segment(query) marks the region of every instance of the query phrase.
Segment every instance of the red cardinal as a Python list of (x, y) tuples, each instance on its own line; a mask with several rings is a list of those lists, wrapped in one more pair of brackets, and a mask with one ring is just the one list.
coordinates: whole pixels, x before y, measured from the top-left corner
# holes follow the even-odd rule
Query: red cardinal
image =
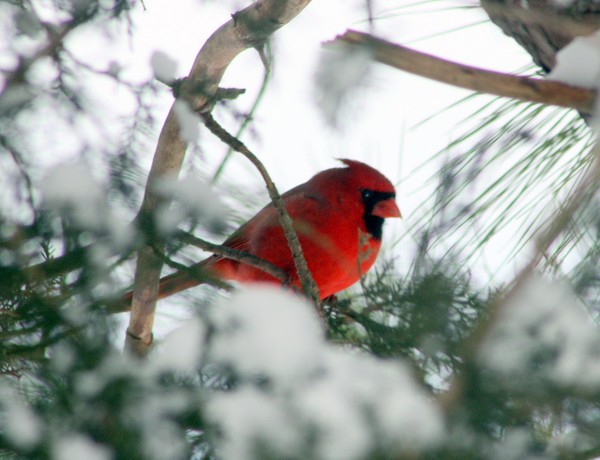
[[(395, 201), (395, 189), (389, 180), (376, 170), (361, 162), (345, 159), (341, 160), (347, 167), (334, 168), (323, 171), (282, 195), (288, 211), (293, 220), (308, 266), (317, 285), (322, 299), (330, 296), (354, 284), (374, 263), (380, 248), (384, 219), (402, 216)], [(288, 275), (291, 285), (297, 288), (301, 287), (290, 250), (273, 205), (269, 204), (243, 225), (224, 242), (224, 246), (247, 252), (279, 267)], [(278, 279), (252, 266), (217, 255), (213, 255), (191, 268), (192, 272), (199, 268), (223, 279), (243, 282), (273, 282), (281, 284)], [(160, 280), (159, 295), (160, 299), (199, 284), (202, 281), (185, 272), (177, 272)]]

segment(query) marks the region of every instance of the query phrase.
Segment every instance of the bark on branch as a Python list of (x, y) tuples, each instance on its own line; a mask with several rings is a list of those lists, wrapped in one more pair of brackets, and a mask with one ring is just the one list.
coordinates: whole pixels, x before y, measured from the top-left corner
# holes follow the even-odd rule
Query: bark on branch
[(401, 70), (449, 84), (478, 92), (491, 94), (526, 101), (575, 109), (586, 114), (592, 114), (596, 97), (596, 91), (571, 86), (560, 82), (506, 74), (481, 69), (449, 61), (374, 37), (365, 33), (350, 30), (336, 38), (333, 42), (325, 43), (329, 47), (336, 43), (343, 43), (355, 46), (365, 47), (371, 51), (374, 60)]
[[(194, 109), (205, 112), (210, 111), (212, 98), (227, 67), (240, 52), (252, 47), (260, 47), (271, 34), (294, 18), (311, 0), (259, 0), (248, 7), (234, 14), (231, 19), (212, 34), (198, 53), (188, 77), (181, 88), (182, 94), (191, 104)], [(135, 353), (141, 355), (145, 354), (151, 345), (153, 322), (158, 292), (158, 285), (162, 263), (155, 253), (155, 245), (150, 244), (139, 250), (134, 282), (135, 286), (132, 304), (132, 310), (125, 345)], [(187, 145), (180, 135), (180, 128), (172, 106), (161, 132), (146, 186), (145, 195), (138, 219), (141, 223), (156, 210), (160, 202), (160, 197), (154, 192), (156, 181), (165, 177), (176, 178), (179, 174)], [(186, 92), (188, 84), (196, 88), (200, 85), (203, 89), (202, 94)]]
[(524, 2), (517, 0), (481, 0), (481, 6), (493, 23), (497, 26), (509, 37), (513, 39), (530, 55), (534, 62), (548, 72), (556, 66), (556, 54), (579, 36), (584, 36), (592, 34), (600, 28), (600, 23), (598, 19), (597, 8), (590, 1), (566, 2), (557, 2), (553, 0), (536, 0)]
[(530, 5), (519, 2), (515, 2), (508, 4), (495, 0), (480, 0), (481, 6), (491, 19), (502, 18), (517, 21), (527, 26), (539, 25), (554, 32), (573, 37), (590, 35), (596, 32), (600, 27), (600, 21), (593, 15), (583, 16), (576, 19), (560, 12), (557, 2), (550, 1), (547, 5)]

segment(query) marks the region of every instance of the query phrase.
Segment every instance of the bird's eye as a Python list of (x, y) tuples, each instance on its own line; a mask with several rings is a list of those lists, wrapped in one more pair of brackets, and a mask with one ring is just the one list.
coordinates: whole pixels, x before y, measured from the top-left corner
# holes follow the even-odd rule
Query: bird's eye
[(365, 200), (366, 199), (370, 198), (373, 194), (373, 192), (369, 190), (362, 190), (362, 196)]

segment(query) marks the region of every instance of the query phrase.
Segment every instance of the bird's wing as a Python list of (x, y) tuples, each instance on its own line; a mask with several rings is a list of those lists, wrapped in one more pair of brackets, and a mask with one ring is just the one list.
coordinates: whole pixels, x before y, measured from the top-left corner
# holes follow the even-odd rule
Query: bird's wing
[[(252, 236), (256, 227), (263, 227), (275, 225), (279, 221), (272, 202), (270, 202), (248, 221), (241, 226), (223, 242), (223, 246), (241, 251), (250, 252)], [(281, 196), (287, 206), (299, 199), (305, 198), (303, 183), (289, 190), (283, 194)]]
[(241, 226), (223, 242), (223, 246), (242, 251), (248, 252), (250, 248), (250, 241), (248, 235), (250, 229), (252, 225), (252, 219)]

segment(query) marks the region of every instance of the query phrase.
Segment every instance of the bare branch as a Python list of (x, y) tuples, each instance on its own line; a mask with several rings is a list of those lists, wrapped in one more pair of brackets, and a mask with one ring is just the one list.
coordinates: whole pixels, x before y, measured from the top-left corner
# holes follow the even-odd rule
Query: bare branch
[[(233, 15), (232, 19), (215, 31), (199, 51), (188, 77), (181, 87), (182, 94), (196, 110), (205, 111), (210, 110), (211, 95), (215, 94), (222, 77), (227, 67), (237, 55), (248, 48), (260, 46), (271, 34), (294, 18), (311, 0), (259, 0), (248, 7)], [(151, 346), (153, 321), (158, 292), (158, 285), (162, 263), (151, 247), (147, 246), (138, 252), (132, 310), (126, 343), (132, 343), (133, 350), (139, 355)], [(180, 135), (180, 128), (172, 107), (163, 126), (149, 175), (143, 202), (138, 219), (141, 222), (155, 211), (161, 199), (154, 191), (157, 180), (164, 177), (177, 177), (181, 168), (187, 145)], [(203, 93), (193, 92), (187, 93), (187, 84), (193, 85), (202, 84)]]
[(372, 53), (375, 60), (393, 67), (402, 70), (445, 83), (479, 92), (526, 101), (575, 109), (587, 114), (593, 113), (596, 96), (596, 91), (575, 87), (559, 82), (505, 74), (481, 69), (452, 62), (410, 49), (375, 37), (365, 33), (349, 30), (331, 42), (325, 43), (328, 47), (339, 42), (368, 48)]
[(211, 243), (195, 236), (187, 232), (181, 231), (176, 235), (180, 240), (184, 242), (229, 259), (241, 262), (259, 269), (271, 275), (279, 280), (284, 285), (288, 285), (290, 281), (287, 273), (279, 267), (265, 260), (248, 253), (224, 246)]
[(293, 222), (280, 195), (262, 162), (240, 141), (225, 130), (214, 120), (210, 114), (204, 114), (205, 124), (209, 130), (235, 150), (247, 157), (259, 171), (266, 185), (270, 197), (279, 216), (279, 221), (284, 231), (285, 236), (294, 260), (295, 267), (302, 285), (303, 290), (306, 295), (314, 301), (318, 308), (319, 313), (322, 313), (322, 308), (318, 286), (314, 280), (306, 262), (297, 234), (293, 226)]
[[(265, 50), (268, 47), (259, 48), (259, 54), (264, 67), (264, 74), (261, 86), (249, 111), (244, 115), (244, 119), (234, 136), (239, 139), (248, 126), (263, 99), (270, 81), (270, 73), (271, 75), (269, 59)], [(233, 154), (233, 150), (230, 146), (226, 153), (215, 171), (211, 180), (211, 183), (216, 183), (223, 172), (227, 163)]]
[[(231, 290), (231, 285), (225, 281), (211, 274), (206, 269), (204, 261), (190, 266), (185, 266), (170, 259), (157, 248), (154, 248), (156, 254), (164, 263), (178, 271), (161, 279), (159, 287), (159, 299), (166, 298), (190, 287), (188, 280), (197, 279), (202, 282), (222, 289)], [(243, 251), (212, 243), (184, 231), (178, 231), (174, 237), (183, 242), (224, 257), (228, 259), (239, 261), (263, 271), (275, 277), (285, 286), (291, 284), (288, 274), (279, 267), (265, 260)], [(129, 291), (115, 302), (107, 304), (107, 308), (110, 313), (117, 313), (130, 311), (133, 292)]]

